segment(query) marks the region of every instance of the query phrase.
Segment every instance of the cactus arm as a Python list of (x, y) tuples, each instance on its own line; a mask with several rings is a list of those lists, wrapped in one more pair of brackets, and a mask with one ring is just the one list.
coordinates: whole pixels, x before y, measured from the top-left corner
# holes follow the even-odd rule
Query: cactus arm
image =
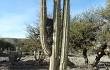
[(45, 34), (46, 30), (46, 23), (47, 17), (46, 13), (47, 15), (46, 10), (46, 0), (40, 0), (40, 39), (42, 47), (43, 50), (46, 55), (51, 56), (51, 49), (50, 49), (48, 45), (47, 47), (46, 40), (46, 32)]
[(60, 70), (66, 70), (67, 66), (68, 52), (68, 44), (69, 34), (70, 20), (70, 9), (69, 4), (70, 6), (69, 2), (70, 4), (70, 0), (64, 0), (64, 13), (63, 26), (63, 35), (62, 46), (61, 53), (60, 66)]
[(59, 57), (58, 52), (59, 54), (59, 46), (60, 42), (59, 44), (60, 40), (59, 41), (60, 37), (59, 34), (60, 36), (60, 18), (61, 20), (60, 11), (60, 1), (62, 0), (54, 0), (54, 14), (53, 12), (54, 16), (53, 14), (54, 18), (53, 17), (54, 21), (53, 19), (54, 26), (53, 33), (53, 38), (52, 51), (52, 56), (50, 58), (50, 65), (49, 70), (57, 70), (59, 65), (58, 63), (59, 61)]
[(39, 49), (36, 53), (36, 51), (34, 51), (34, 56), (35, 60), (39, 63), (43, 62), (43, 61), (45, 58), (44, 54), (43, 56), (43, 51), (42, 53)]

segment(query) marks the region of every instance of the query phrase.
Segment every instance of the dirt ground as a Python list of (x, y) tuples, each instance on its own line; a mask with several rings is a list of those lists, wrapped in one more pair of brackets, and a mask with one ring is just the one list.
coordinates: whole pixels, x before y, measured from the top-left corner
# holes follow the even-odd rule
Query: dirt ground
[(89, 65), (88, 66), (84, 64), (84, 58), (82, 57), (70, 57), (70, 60), (75, 63), (76, 67), (74, 68), (69, 68), (66, 70), (104, 70), (109, 69), (110, 70), (110, 58), (109, 60), (108, 56), (106, 56), (102, 57), (98, 65), (96, 65), (98, 66), (94, 68), (90, 65), (93, 63), (95, 59), (95, 55), (90, 55), (92, 56), (88, 56), (89, 61)]
[[(24, 56), (26, 57), (22, 57), (21, 60), (22, 61), (16, 62), (12, 64), (9, 62), (8, 57), (0, 57), (0, 70), (48, 70), (49, 64), (48, 60), (49, 61), (50, 60), (45, 59), (43, 63), (39, 64), (36, 62), (33, 56)], [(76, 56), (72, 57), (74, 56), (69, 57), (70, 61), (74, 62), (75, 66), (74, 68), (68, 67), (67, 70), (107, 70), (104, 68), (108, 68), (110, 70), (110, 58), (109, 60), (108, 56), (105, 56), (101, 58), (100, 62), (97, 66), (96, 68), (91, 67), (90, 63), (91, 65), (94, 61), (95, 57), (95, 55), (92, 55), (88, 57), (89, 59), (89, 65), (88, 66), (84, 64), (84, 60), (82, 56)]]

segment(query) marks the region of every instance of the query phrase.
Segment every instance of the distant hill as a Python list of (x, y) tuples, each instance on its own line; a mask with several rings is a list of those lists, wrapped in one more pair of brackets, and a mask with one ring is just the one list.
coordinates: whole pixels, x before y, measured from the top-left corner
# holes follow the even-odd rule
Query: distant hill
[(2, 40), (7, 41), (11, 43), (15, 43), (20, 40), (21, 41), (23, 41), (27, 39), (28, 38), (0, 38), (0, 40)]

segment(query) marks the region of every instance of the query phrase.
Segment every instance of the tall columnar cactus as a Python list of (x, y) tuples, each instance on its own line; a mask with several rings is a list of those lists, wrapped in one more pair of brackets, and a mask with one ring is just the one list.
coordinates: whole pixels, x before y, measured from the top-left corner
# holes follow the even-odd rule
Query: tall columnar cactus
[(63, 38), (62, 42), (61, 55), (60, 66), (60, 70), (66, 70), (67, 65), (68, 53), (68, 44), (69, 40), (68, 42), (69, 38), (69, 33), (70, 19), (70, 9), (69, 5), (70, 1), (69, 3), (70, 0), (64, 0), (64, 13), (63, 26)]
[[(48, 48), (48, 45), (46, 41), (46, 36), (47, 36), (45, 32), (46, 32), (46, 25), (45, 25), (47, 20), (46, 11), (46, 0), (39, 0), (41, 1), (40, 4), (41, 11), (40, 12), (40, 36), (42, 47), (45, 53), (50, 56), (50, 65), (49, 70), (58, 70), (60, 65), (60, 70), (65, 70), (67, 66), (67, 62), (68, 50), (68, 42), (69, 28), (70, 14), (69, 1), (71, 0), (64, 0), (64, 8), (63, 12), (64, 12), (62, 16), (64, 17), (61, 17), (60, 4), (61, 0), (54, 0), (54, 10), (53, 17), (54, 15), (53, 20), (53, 24), (54, 22), (53, 29), (53, 37), (52, 50), (49, 46)], [(63, 25), (63, 32), (62, 30), (59, 29), (62, 29), (62, 28), (59, 27), (62, 27), (61, 25)], [(60, 33), (60, 31), (62, 32), (64, 33)], [(61, 54), (61, 55), (60, 54), (59, 56), (59, 52)], [(61, 56), (61, 58), (60, 60), (60, 56)], [(60, 50), (62, 51), (59, 51)]]
[(60, 30), (59, 31), (60, 27), (60, 0), (54, 0), (54, 13), (53, 17), (54, 15), (53, 19), (55, 19), (53, 21), (54, 25), (53, 32), (54, 30), (53, 35), (53, 41), (52, 50), (52, 54), (50, 58), (50, 66), (49, 70), (57, 70), (58, 67), (57, 67), (59, 59), (58, 57), (59, 49), (59, 45), (60, 39), (59, 41), (60, 37), (59, 36), (60, 32), (59, 34)]
[(46, 39), (46, 32), (45, 34), (46, 30), (46, 23), (47, 19), (46, 6), (46, 0), (40, 0), (40, 36), (41, 44), (45, 54), (49, 56), (51, 55), (51, 49), (47, 46)]

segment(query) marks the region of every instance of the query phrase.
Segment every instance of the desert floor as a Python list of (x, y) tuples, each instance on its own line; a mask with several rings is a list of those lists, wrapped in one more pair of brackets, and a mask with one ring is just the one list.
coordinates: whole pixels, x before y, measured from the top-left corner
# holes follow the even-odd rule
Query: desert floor
[[(49, 61), (48, 63), (49, 59), (48, 58), (44, 60), (44, 62), (40, 64), (39, 64), (35, 61), (34, 56), (30, 55), (24, 57), (22, 57), (21, 60), (22, 61), (16, 62), (12, 64), (9, 62), (8, 57), (0, 57), (0, 70), (48, 70), (49, 65)], [(97, 67), (94, 68), (90, 65), (94, 62), (95, 56), (96, 55), (90, 55), (92, 56), (88, 56), (89, 61), (89, 65), (88, 66), (84, 64), (84, 58), (81, 56), (73, 56), (69, 57), (69, 60), (72, 62), (74, 62), (75, 66), (74, 68), (68, 67), (67, 70), (106, 70), (107, 67), (109, 70), (110, 70), (110, 58), (109, 60), (108, 56), (105, 56), (101, 58), (100, 62), (97, 66)]]

